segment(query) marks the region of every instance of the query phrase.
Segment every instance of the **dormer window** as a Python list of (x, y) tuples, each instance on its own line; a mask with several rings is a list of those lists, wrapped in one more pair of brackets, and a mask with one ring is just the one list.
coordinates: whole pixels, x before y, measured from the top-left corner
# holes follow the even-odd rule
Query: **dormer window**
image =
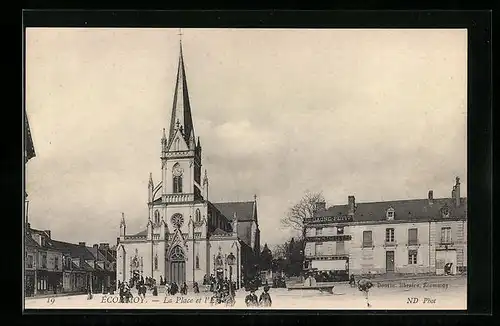
[(445, 206), (445, 207), (442, 208), (442, 215), (444, 218), (448, 218), (449, 216), (449, 208)]
[(393, 220), (394, 218), (394, 210), (391, 206), (386, 212), (386, 216), (387, 220)]

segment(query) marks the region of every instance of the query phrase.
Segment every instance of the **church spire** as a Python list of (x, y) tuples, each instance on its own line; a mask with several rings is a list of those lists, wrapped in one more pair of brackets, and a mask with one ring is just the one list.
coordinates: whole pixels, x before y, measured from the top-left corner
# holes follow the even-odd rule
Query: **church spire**
[(180, 47), (178, 69), (175, 90), (171, 118), (169, 134), (169, 143), (173, 141), (173, 138), (177, 129), (181, 129), (186, 142), (189, 143), (190, 136), (194, 138), (194, 130), (189, 99), (185, 70), (182, 47), (182, 41), (181, 39), (179, 45)]

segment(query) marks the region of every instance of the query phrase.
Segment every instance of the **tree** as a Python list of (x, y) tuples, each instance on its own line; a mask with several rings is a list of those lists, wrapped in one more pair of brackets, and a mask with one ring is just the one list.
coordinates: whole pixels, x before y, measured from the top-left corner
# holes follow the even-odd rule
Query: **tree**
[(304, 196), (300, 199), (298, 203), (290, 207), (286, 215), (281, 219), (281, 223), (283, 227), (292, 229), (300, 232), (301, 240), (305, 238), (305, 226), (304, 221), (305, 219), (313, 217), (316, 207), (317, 203), (325, 201), (322, 193), (318, 192), (316, 193), (306, 192)]
[(272, 261), (273, 258), (271, 250), (268, 248), (267, 243), (264, 246), (260, 256), (260, 266), (261, 270), (267, 270), (271, 269)]

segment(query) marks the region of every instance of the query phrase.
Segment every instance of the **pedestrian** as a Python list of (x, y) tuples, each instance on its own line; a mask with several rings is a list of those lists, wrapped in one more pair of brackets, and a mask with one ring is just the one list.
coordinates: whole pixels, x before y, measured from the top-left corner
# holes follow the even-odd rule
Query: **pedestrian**
[(352, 287), (355, 287), (356, 285), (354, 274), (351, 274), (350, 277), (349, 281), (349, 285)]
[(194, 293), (198, 293), (200, 292), (199, 289), (198, 284), (199, 283), (195, 282), (193, 284), (193, 291)]
[(370, 288), (373, 287), (373, 283), (369, 280), (364, 278), (358, 281), (358, 289), (365, 294), (366, 304), (367, 302), (367, 307), (371, 307), (371, 305), (369, 302), (368, 296)]
[(185, 281), (181, 287), (181, 294), (186, 295), (187, 295), (187, 285)]
[(259, 299), (259, 305), (263, 307), (271, 307), (272, 303), (271, 297), (269, 293), (268, 293), (270, 288), (267, 284), (265, 287), (264, 285), (264, 290)]
[(247, 307), (253, 307), (258, 306), (258, 299), (256, 295), (255, 296), (255, 291), (252, 287), (250, 290), (250, 294), (247, 295), (245, 299), (245, 304), (246, 302)]

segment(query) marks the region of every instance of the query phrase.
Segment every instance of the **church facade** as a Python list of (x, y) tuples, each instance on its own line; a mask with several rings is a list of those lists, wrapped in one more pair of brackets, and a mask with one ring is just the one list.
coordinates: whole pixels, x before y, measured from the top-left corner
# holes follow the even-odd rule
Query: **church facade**
[(199, 138), (195, 138), (195, 134), (181, 43), (175, 90), (168, 133), (164, 129), (161, 141), (161, 180), (155, 183), (150, 173), (148, 188), (148, 215), (144, 217), (146, 225), (145, 229), (137, 233), (128, 233), (125, 216), (122, 212), (117, 250), (116, 279), (123, 282), (139, 277), (153, 277), (158, 284), (161, 279), (171, 282), (192, 284), (196, 282), (201, 285), (204, 278), (211, 275), (233, 281), (240, 287), (245, 278), (253, 276), (256, 271), (257, 261), (260, 250), (260, 234), (257, 211), (257, 197), (245, 202), (231, 202), (213, 203), (209, 201), (209, 181), (206, 170), (202, 173), (202, 149)]

